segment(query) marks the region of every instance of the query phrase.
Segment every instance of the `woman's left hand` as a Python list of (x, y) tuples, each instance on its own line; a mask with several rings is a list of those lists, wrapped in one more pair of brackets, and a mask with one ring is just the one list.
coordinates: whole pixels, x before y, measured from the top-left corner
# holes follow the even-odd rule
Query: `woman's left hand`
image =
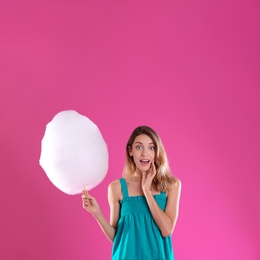
[(144, 195), (150, 192), (151, 192), (151, 188), (152, 182), (156, 174), (156, 168), (154, 162), (154, 160), (151, 164), (151, 165), (148, 171), (146, 171), (142, 172), (142, 189), (144, 193)]

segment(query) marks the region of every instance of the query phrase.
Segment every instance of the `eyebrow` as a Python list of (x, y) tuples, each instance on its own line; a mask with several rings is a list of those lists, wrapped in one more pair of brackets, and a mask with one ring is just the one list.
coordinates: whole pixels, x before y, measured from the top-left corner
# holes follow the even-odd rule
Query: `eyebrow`
[[(144, 144), (141, 142), (135, 142), (135, 144)], [(150, 143), (148, 144), (155, 144), (152, 142)]]

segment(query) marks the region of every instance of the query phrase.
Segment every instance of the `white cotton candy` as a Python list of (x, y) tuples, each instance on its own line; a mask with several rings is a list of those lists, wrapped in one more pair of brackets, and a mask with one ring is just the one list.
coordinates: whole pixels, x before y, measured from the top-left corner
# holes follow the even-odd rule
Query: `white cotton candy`
[(43, 169), (52, 183), (59, 189), (67, 194), (73, 195), (81, 193), (84, 187), (88, 190), (90, 190), (99, 184), (106, 176), (108, 168), (108, 151), (107, 146), (98, 127), (89, 119), (73, 110), (59, 112), (47, 125), (45, 133), (41, 145), (40, 165)]

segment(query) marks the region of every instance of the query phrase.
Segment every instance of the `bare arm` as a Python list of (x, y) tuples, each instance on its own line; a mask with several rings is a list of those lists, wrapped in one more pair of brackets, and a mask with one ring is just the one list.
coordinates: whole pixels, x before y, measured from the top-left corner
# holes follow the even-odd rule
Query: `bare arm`
[(116, 180), (109, 185), (108, 190), (108, 200), (110, 208), (110, 225), (116, 229), (119, 218), (120, 212), (120, 200), (122, 196), (121, 193), (121, 186), (119, 180)]
[(154, 220), (159, 228), (161, 232), (162, 236), (166, 237), (171, 235), (173, 233), (177, 220), (178, 216), (179, 204), (181, 189), (181, 184), (180, 180), (177, 180), (177, 183), (171, 185), (171, 189), (168, 193), (167, 198), (167, 204), (165, 210), (166, 211), (161, 210), (150, 191), (145, 192), (145, 196), (152, 215)]
[[(105, 218), (95, 198), (89, 195), (88, 191), (83, 190), (82, 201), (83, 199), (83, 206), (87, 211), (91, 213), (98, 223), (104, 233), (109, 240), (113, 243), (114, 238), (116, 230), (117, 223), (119, 215), (119, 201), (117, 206), (115, 195), (117, 195), (117, 194), (113, 188), (113, 183), (109, 185), (108, 190), (108, 199), (110, 207), (110, 217), (112, 214), (113, 218), (113, 222), (109, 221), (113, 224), (109, 224), (107, 220)], [(118, 209), (118, 214), (117, 212)]]
[(142, 173), (142, 188), (148, 204), (151, 213), (154, 220), (159, 228), (161, 232), (162, 236), (166, 237), (171, 235), (173, 232), (177, 221), (179, 208), (179, 204), (181, 191), (181, 182), (177, 178), (177, 182), (172, 184), (169, 191), (167, 195), (167, 203), (165, 211), (161, 210), (154, 198), (151, 191), (151, 184), (156, 173), (156, 169), (153, 162), (150, 171)]

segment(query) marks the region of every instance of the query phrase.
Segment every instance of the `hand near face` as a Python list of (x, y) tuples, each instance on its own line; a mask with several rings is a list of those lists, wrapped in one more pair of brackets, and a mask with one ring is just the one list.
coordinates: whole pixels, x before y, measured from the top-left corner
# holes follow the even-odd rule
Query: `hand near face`
[(148, 171), (143, 171), (142, 174), (142, 187), (144, 194), (149, 193), (147, 192), (151, 192), (151, 188), (153, 180), (156, 174), (156, 168), (154, 162), (154, 160), (151, 164), (151, 165)]

